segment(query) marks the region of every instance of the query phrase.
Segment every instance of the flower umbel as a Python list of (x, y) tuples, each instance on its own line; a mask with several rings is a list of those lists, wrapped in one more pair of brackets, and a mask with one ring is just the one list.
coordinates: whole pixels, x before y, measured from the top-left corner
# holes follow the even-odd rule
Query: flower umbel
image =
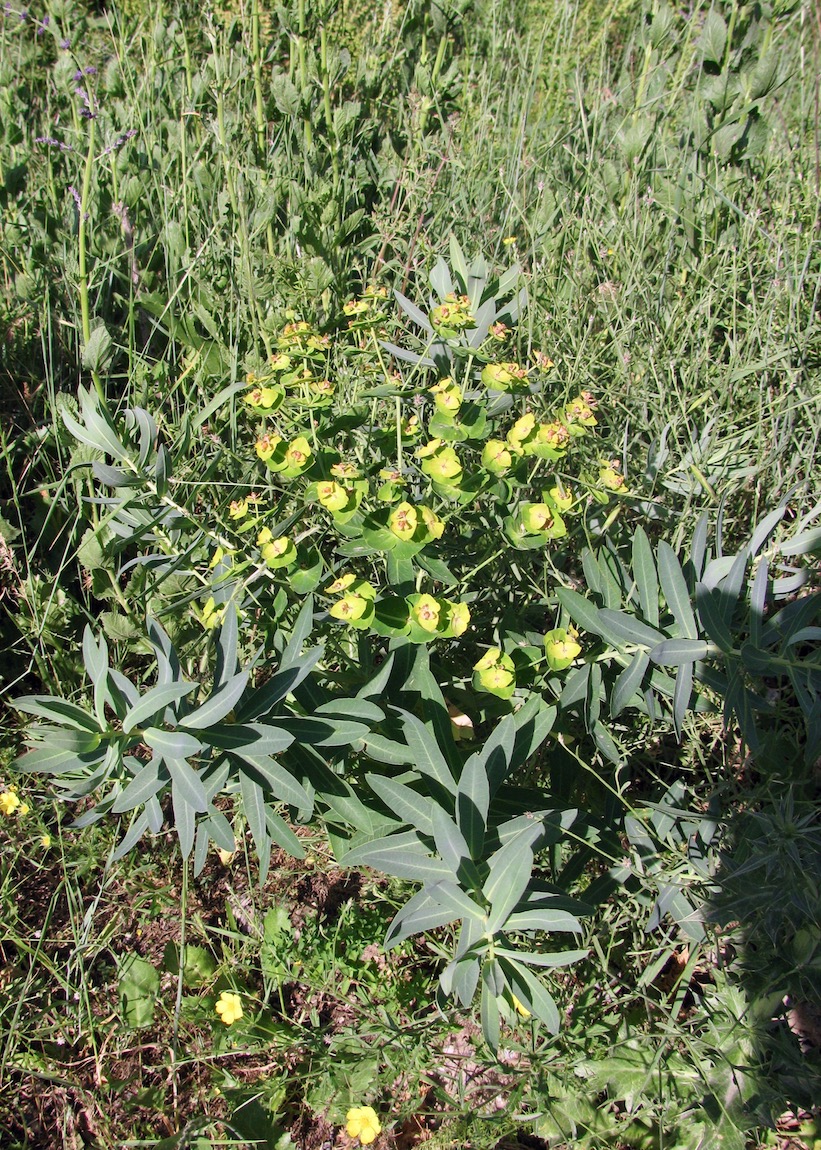
[(241, 999), (239, 995), (233, 992), (223, 991), (220, 996), (220, 998), (216, 1004), (215, 1009), (221, 1020), (226, 1026), (230, 1026), (243, 1017), (243, 1011)]
[(375, 1141), (382, 1129), (380, 1121), (373, 1108), (369, 1106), (351, 1108), (346, 1114), (346, 1132), (350, 1138), (358, 1138), (364, 1146)]

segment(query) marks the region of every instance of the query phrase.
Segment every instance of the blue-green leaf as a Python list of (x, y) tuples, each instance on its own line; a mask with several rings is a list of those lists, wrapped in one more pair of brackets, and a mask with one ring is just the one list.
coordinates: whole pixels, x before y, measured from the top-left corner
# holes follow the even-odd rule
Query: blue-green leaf
[(185, 728), (202, 729), (219, 723), (233, 710), (245, 691), (248, 681), (248, 671), (243, 671), (233, 676), (216, 689), (210, 697), (192, 712), (186, 715), (182, 721)]
[(366, 781), (371, 788), (396, 816), (430, 837), (433, 833), (432, 817), (433, 803), (431, 799), (408, 786), (388, 777), (371, 773), (366, 776)]
[(392, 876), (426, 882), (434, 882), (453, 879), (452, 870), (444, 861), (429, 854), (415, 831), (410, 831), (385, 837), (355, 848), (344, 857), (344, 864), (349, 867), (368, 866)]
[(640, 689), (646, 671), (649, 664), (650, 656), (646, 651), (635, 651), (630, 663), (620, 674), (613, 688), (610, 701), (610, 711), (613, 718), (617, 717), (618, 715)]
[(693, 639), (698, 639), (698, 631), (685, 578), (680, 564), (674, 550), (664, 541), (660, 541), (657, 552), (659, 576), (666, 601), (679, 627), (682, 637)]
[(197, 684), (192, 682), (179, 681), (151, 687), (130, 710), (123, 720), (123, 729), (127, 734), (145, 721), (152, 719), (167, 707), (189, 694), (196, 688)]
[(641, 605), (642, 615), (652, 627), (659, 627), (659, 581), (649, 541), (644, 529), (638, 526), (634, 536), (632, 554), (632, 566)]
[(13, 705), (16, 709), (59, 724), (66, 724), (77, 729), (98, 733), (102, 730), (100, 723), (79, 706), (61, 698), (50, 696), (21, 696), (15, 700)]

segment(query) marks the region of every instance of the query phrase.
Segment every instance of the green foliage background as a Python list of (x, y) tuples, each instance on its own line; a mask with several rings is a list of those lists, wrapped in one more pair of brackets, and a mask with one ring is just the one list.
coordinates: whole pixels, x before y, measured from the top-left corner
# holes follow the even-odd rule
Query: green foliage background
[[(522, 1130), (545, 1146), (749, 1147), (819, 1137), (817, 812), (821, 698), (819, 655), (819, 21), (812, 3), (475, 3), (216, 5), (130, 3), (103, 10), (53, 0), (37, 9), (5, 8), (0, 27), (0, 617), (3, 685), (3, 979), (0, 1132), (10, 1147), (49, 1145), (66, 1130), (90, 1144), (309, 1144), (334, 1137), (350, 1106), (375, 1105), (389, 1140), (432, 1133), (432, 1144), (517, 1145)], [(389, 518), (402, 499), (434, 511), (445, 532), (398, 536)], [(345, 627), (327, 588), (351, 571), (362, 614)], [(448, 328), (438, 312), (452, 290), (479, 322)], [(223, 990), (240, 994), (245, 1016), (227, 1029), (213, 1010)], [(570, 451), (545, 449), (536, 430), (553, 423), (573, 435)], [(286, 564), (266, 558), (264, 529), (294, 541)], [(301, 434), (313, 448), (309, 469), (279, 459)], [(463, 465), (450, 484), (425, 468), (445, 451)], [(336, 907), (328, 893), (350, 862), (372, 870), (342, 889)], [(522, 373), (496, 388), (482, 369), (495, 359)], [(253, 448), (266, 433), (282, 438), (271, 467)], [(277, 391), (270, 405), (246, 402), (260, 383)], [(430, 390), (447, 374), (454, 411)], [(294, 355), (285, 376), (271, 366), (278, 352)], [(371, 316), (344, 307), (365, 294)]]

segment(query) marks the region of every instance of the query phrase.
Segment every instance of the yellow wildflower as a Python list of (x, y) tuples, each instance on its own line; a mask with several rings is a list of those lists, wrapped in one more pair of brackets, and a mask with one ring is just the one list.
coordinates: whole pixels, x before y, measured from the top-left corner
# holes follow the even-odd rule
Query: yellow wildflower
[(12, 788), (0, 794), (0, 811), (4, 815), (8, 817), (18, 809), (21, 805), (20, 799)]
[(350, 1108), (346, 1116), (346, 1132), (350, 1138), (358, 1138), (363, 1145), (371, 1144), (380, 1133), (382, 1128), (378, 1117), (371, 1106)]
[(513, 1005), (518, 1013), (525, 1019), (531, 1017), (531, 1012), (521, 1001), (515, 994), (511, 994)]
[(215, 1007), (217, 1013), (220, 1017), (222, 1022), (229, 1026), (243, 1017), (243, 1010), (240, 996), (233, 992), (223, 991)]

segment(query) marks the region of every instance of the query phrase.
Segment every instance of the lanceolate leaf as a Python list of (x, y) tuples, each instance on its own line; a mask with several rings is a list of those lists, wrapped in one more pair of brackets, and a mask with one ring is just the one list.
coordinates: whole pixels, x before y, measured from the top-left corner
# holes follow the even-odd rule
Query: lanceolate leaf
[(432, 816), (433, 804), (431, 799), (408, 786), (390, 778), (371, 773), (366, 776), (366, 781), (371, 788), (398, 817), (426, 835), (432, 836), (433, 832)]
[(123, 729), (127, 734), (144, 722), (153, 718), (167, 707), (192, 692), (196, 687), (196, 683), (183, 681), (170, 683), (166, 685), (158, 685), (151, 688), (141, 697), (139, 702), (129, 711), (123, 721)]
[(693, 684), (693, 664), (690, 662), (679, 665), (676, 676), (673, 703), (673, 717), (675, 730), (678, 738), (681, 738), (682, 727), (684, 718), (689, 707)]
[(483, 1035), (488, 1045), (494, 1052), (498, 1049), (500, 1036), (500, 1013), (491, 973), (488, 970), (488, 965), (487, 961), (482, 968), (481, 1009), (481, 1019)]
[(648, 626), (625, 612), (603, 608), (599, 613), (600, 618), (610, 633), (614, 635), (623, 642), (633, 643), (651, 648), (663, 641), (665, 637), (662, 633)]
[(675, 553), (667, 542), (661, 541), (658, 548), (658, 562), (659, 576), (666, 601), (679, 627), (682, 637), (693, 639), (698, 638), (698, 632), (688, 590), (681, 566)]
[(483, 889), (484, 896), (491, 905), (488, 928), (491, 933), (503, 928), (508, 917), (523, 896), (531, 876), (533, 865), (533, 844), (542, 833), (542, 822), (534, 820), (533, 827), (522, 831), (493, 854), (489, 861), (489, 873)]
[(733, 647), (733, 638), (732, 633), (727, 623), (726, 614), (719, 604), (723, 597), (723, 593), (721, 589), (708, 590), (703, 583), (697, 583), (696, 588), (696, 602), (698, 610), (704, 629), (711, 640), (716, 643), (719, 648), (726, 653), (730, 652)]
[(506, 759), (503, 748), (497, 744), (489, 749), (486, 747), (481, 755), (475, 754), (466, 763), (458, 784), (456, 799), (456, 811), (458, 826), (464, 837), (473, 860), (480, 858), (483, 849), (490, 798), (490, 790), (487, 771), (493, 769), (492, 761), (494, 756), (502, 760), (504, 766), (497, 772), (503, 779), (506, 772)]
[(576, 933), (582, 933), (581, 925), (576, 917), (565, 910), (538, 909), (524, 911), (510, 915), (507, 919), (505, 925), (505, 931), (562, 931)]
[(633, 572), (640, 599), (642, 614), (652, 627), (659, 627), (659, 582), (650, 544), (645, 532), (640, 526), (635, 532), (633, 544), (632, 559)]
[(545, 1023), (550, 1033), (558, 1033), (560, 1022), (559, 1012), (554, 1001), (537, 976), (519, 962), (508, 957), (499, 958), (499, 964), (513, 993), (531, 1013)]
[(186, 728), (203, 729), (218, 723), (227, 717), (244, 694), (248, 681), (248, 673), (244, 671), (227, 680), (203, 703), (192, 712), (186, 715), (182, 721)]
[(197, 737), (180, 730), (168, 731), (153, 727), (148, 727), (142, 733), (143, 741), (162, 757), (168, 757), (176, 759), (185, 759), (198, 755), (203, 751), (204, 745)]
[(282, 766), (271, 758), (244, 755), (240, 752), (236, 752), (253, 770), (271, 791), (275, 798), (310, 814), (313, 804), (305, 788)]
[(710, 644), (703, 640), (677, 639), (669, 639), (659, 644), (650, 651), (649, 656), (652, 661), (660, 665), (673, 666), (680, 666), (703, 660), (716, 650)]
[(49, 696), (22, 696), (13, 702), (16, 709), (59, 724), (66, 724), (80, 730), (99, 733), (101, 729), (99, 722), (77, 705), (57, 697)]
[(202, 781), (197, 773), (184, 758), (177, 758), (162, 756), (173, 782), (173, 789), (180, 794), (194, 811), (204, 812), (209, 805)]
[(347, 867), (369, 866), (392, 876), (425, 882), (434, 882), (453, 879), (453, 871), (443, 860), (430, 855), (415, 832), (411, 831), (385, 837), (355, 848), (345, 856), (344, 862)]
[(242, 755), (248, 754), (255, 758), (260, 758), (281, 753), (293, 743), (294, 739), (292, 734), (275, 726), (262, 724), (236, 724), (228, 723), (203, 730), (200, 736), (204, 742), (214, 747)]
[(440, 806), (434, 806), (432, 813), (432, 820), (434, 840), (439, 853), (454, 875), (458, 875), (464, 861), (471, 858), (469, 847), (462, 833), (455, 823)]
[(131, 781), (117, 798), (112, 807), (112, 813), (124, 813), (144, 804), (166, 784), (169, 776), (160, 759), (151, 759)]
[(425, 725), (412, 714), (400, 708), (394, 708), (401, 716), (405, 738), (413, 756), (411, 760), (416, 769), (434, 779), (448, 789), (450, 793), (455, 794), (456, 784), (446, 761), (440, 750), (436, 741)]
[(630, 663), (619, 675), (611, 695), (610, 704), (611, 717), (615, 718), (630, 701), (633, 696), (639, 691), (650, 660), (649, 654), (645, 651), (635, 651)]
[(589, 951), (580, 949), (550, 953), (544, 953), (520, 951), (508, 951), (496, 946), (496, 954), (500, 957), (508, 958), (524, 964), (546, 968), (559, 968), (570, 965), (582, 960), (588, 956)]
[(187, 859), (190, 854), (194, 844), (195, 830), (195, 810), (188, 802), (178, 786), (172, 785), (172, 801), (175, 823), (183, 859)]

